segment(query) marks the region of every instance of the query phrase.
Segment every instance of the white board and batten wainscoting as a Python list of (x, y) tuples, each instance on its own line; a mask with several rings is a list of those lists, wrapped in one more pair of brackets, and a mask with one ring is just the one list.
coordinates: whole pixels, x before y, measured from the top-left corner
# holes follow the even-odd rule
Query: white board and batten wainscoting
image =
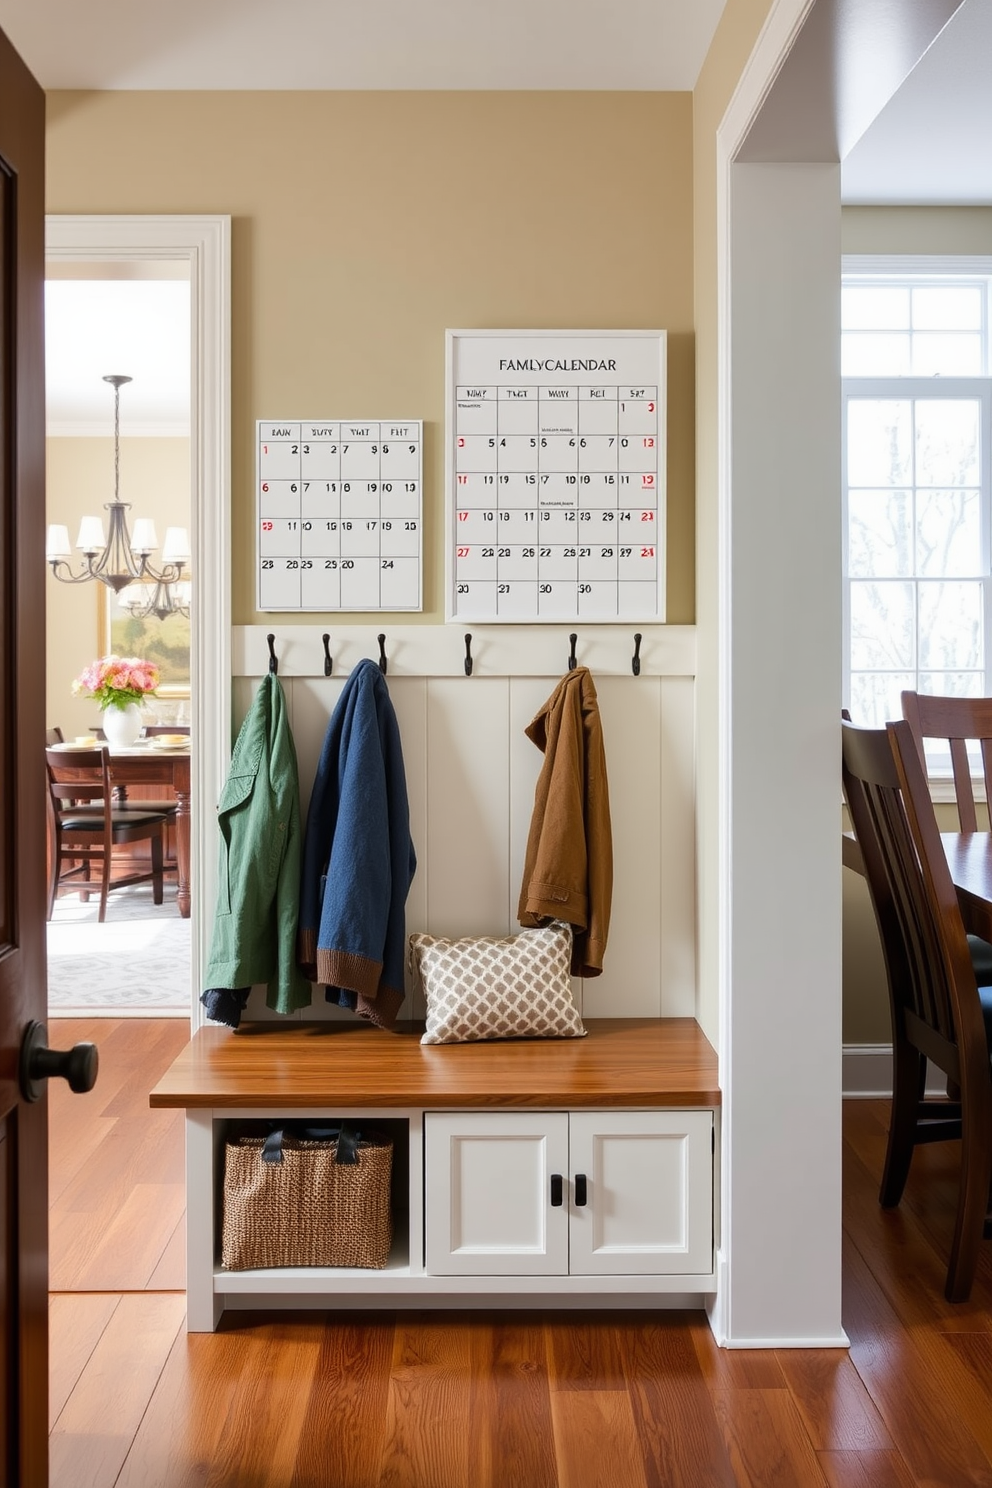
[[(392, 626), (384, 616), (379, 624), (335, 630), (328, 626), (235, 628), (233, 640), (235, 725), (239, 725), (269, 660), (268, 633), (273, 640), (299, 761), (303, 815), (329, 719), (346, 677), (362, 657), (379, 657), (378, 633), (386, 636), (387, 681), (400, 726), (418, 867), (407, 902), (407, 931), (453, 936), (514, 934), (525, 847), (542, 755), (523, 732), (567, 668), (571, 633), (575, 632), (577, 661), (592, 671), (602, 715), (612, 816), (615, 878), (609, 942), (603, 974), (575, 987), (581, 1013), (587, 1017), (692, 1017), (696, 1015), (694, 717), (695, 629), (676, 626)], [(316, 1000), (302, 1018), (349, 1016)], [(472, 630), (473, 675), (464, 675), (464, 629)], [(247, 1016), (265, 1017), (264, 997), (255, 989)], [(635, 631), (641, 633), (639, 676), (631, 673)], [(332, 677), (323, 676), (325, 631), (333, 664)]]

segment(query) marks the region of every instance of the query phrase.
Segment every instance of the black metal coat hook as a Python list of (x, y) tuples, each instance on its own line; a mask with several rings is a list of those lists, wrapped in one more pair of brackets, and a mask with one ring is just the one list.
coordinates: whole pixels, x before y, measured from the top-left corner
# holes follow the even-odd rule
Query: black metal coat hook
[(577, 633), (570, 633), (569, 637), (570, 647), (570, 652), (568, 662), (568, 669), (573, 670), (577, 665), (576, 649), (577, 637)]
[(641, 633), (634, 633), (634, 651), (631, 663), (633, 675), (640, 676), (641, 665), (639, 652), (642, 639)]
[(266, 636), (269, 652), (269, 672), (273, 674), (278, 674), (278, 660), (275, 653), (275, 635), (271, 633)]
[(471, 652), (471, 644), (472, 638), (471, 633), (466, 633), (464, 637), (465, 649), (464, 671), (466, 676), (471, 676), (473, 671), (473, 660)]
[(380, 654), (378, 663), (381, 671), (385, 676), (388, 665), (385, 649), (385, 642), (386, 638), (384, 633), (380, 633), (377, 638), (378, 639)]
[(324, 633), (322, 637), (324, 652), (324, 675), (328, 677), (332, 675), (333, 663), (329, 649), (329, 642), (330, 638), (329, 633)]

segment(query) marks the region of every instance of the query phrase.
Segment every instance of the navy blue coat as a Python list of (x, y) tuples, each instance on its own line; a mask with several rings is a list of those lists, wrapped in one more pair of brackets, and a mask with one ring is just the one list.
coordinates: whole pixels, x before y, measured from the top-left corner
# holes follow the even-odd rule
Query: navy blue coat
[(350, 674), (329, 722), (311, 795), (304, 839), (299, 924), (299, 963), (305, 975), (326, 987), (328, 1000), (357, 1010), (360, 1015), (384, 1028), (392, 1028), (404, 997), (405, 904), (417, 862), (410, 834), (408, 799), (398, 723), (382, 672), (375, 662), (364, 659)]

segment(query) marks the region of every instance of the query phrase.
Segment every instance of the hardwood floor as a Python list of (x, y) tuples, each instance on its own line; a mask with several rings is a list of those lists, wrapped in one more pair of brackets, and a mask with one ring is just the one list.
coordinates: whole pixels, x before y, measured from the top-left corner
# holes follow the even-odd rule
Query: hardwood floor
[(56, 1046), (89, 1036), (101, 1047), (101, 1077), (93, 1094), (77, 1098), (52, 1081), (52, 1488), (752, 1488), (992, 1488), (992, 1243), (984, 1247), (972, 1301), (952, 1306), (941, 1295), (956, 1179), (956, 1151), (936, 1146), (918, 1151), (903, 1206), (885, 1214), (876, 1203), (888, 1110), (883, 1102), (847, 1102), (844, 1111), (844, 1318), (851, 1350), (730, 1352), (716, 1348), (704, 1317), (689, 1313), (373, 1313), (336, 1318), (324, 1312), (236, 1314), (214, 1335), (187, 1335), (184, 1328), (181, 1121), (177, 1113), (148, 1110), (147, 1092), (188, 1036), (180, 1021), (53, 1021)]

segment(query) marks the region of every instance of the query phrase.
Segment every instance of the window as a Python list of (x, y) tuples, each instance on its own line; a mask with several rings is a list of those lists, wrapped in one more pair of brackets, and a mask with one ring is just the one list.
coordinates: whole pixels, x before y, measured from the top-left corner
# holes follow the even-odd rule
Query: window
[(960, 695), (992, 693), (992, 606), (989, 589), (992, 572), (992, 388), (989, 321), (992, 263), (845, 260), (842, 309), (845, 698), (855, 722), (876, 726), (901, 714), (900, 692), (905, 689)]

